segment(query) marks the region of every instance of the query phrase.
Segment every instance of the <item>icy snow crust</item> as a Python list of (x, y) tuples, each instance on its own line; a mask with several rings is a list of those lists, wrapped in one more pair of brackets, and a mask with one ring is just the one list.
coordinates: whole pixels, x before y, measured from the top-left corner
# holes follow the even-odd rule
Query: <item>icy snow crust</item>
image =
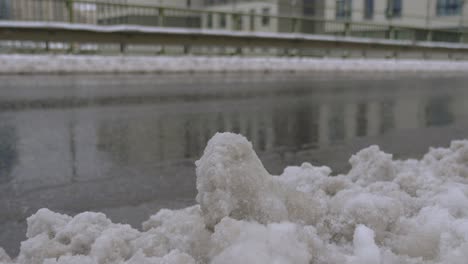
[(279, 72), (283, 71), (294, 72), (399, 72), (407, 73), (418, 72), (468, 72), (468, 61), (448, 61), (397, 59), (372, 59), (306, 58), (266, 57), (246, 57), (172, 56), (114, 56), (92, 55), (0, 55), (0, 74), (32, 74), (36, 73), (51, 74), (96, 73), (144, 73), (221, 72)]
[(287, 167), (281, 176), (272, 176), (265, 169), (246, 138), (232, 133), (222, 133), (214, 136), (209, 142), (200, 160), (196, 162), (198, 205), (180, 210), (162, 210), (142, 224), (142, 232), (127, 225), (113, 223), (101, 213), (86, 212), (72, 217), (42, 209), (28, 219), (27, 240), (22, 243), (19, 256), (13, 261), (0, 249), (0, 263), (89, 264), (121, 263), (130, 264), (177, 264), (204, 263), (227, 264), (235, 263), (392, 264), (442, 263), (467, 264), (468, 255), (468, 141), (453, 141), (449, 148), (432, 149), (420, 160), (393, 161), (392, 155), (384, 153), (376, 146), (367, 147), (351, 157), (352, 170), (346, 175), (331, 176), (329, 167), (316, 167), (306, 162), (299, 167)]

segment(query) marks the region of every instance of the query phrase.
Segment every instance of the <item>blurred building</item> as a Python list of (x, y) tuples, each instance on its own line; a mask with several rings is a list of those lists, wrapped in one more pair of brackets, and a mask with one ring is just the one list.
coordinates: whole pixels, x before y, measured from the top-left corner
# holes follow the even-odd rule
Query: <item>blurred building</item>
[[(0, 0), (0, 19), (52, 21), (72, 21), (80, 23), (111, 24), (130, 24), (154, 26), (203, 28), (251, 31), (321, 33), (341, 33), (348, 29), (354, 32), (363, 32), (362, 36), (371, 36), (388, 31), (388, 27), (379, 26), (375, 24), (386, 25), (424, 27), (435, 29), (454, 29), (459, 30), (465, 27), (464, 16), (468, 16), (468, 9), (465, 4), (466, 0), (97, 0), (93, 3), (88, 1), (75, 1), (71, 8), (68, 0)], [(345, 27), (344, 21), (358, 22), (364, 24)], [(307, 19), (296, 19), (301, 16)], [(416, 36), (419, 32), (411, 32)], [(396, 32), (401, 35), (406, 32)]]
[(107, 1), (108, 5), (98, 5), (98, 19), (98, 24), (129, 24), (151, 26), (182, 27), (200, 27), (200, 12), (188, 11), (185, 9), (196, 8), (200, 9), (201, 7), (202, 0), (117, 0), (121, 3), (127, 5), (126, 7), (115, 5), (115, 1)]
[(84, 23), (96, 23), (96, 4), (84, 3), (76, 3), (70, 6), (70, 2), (63, 0), (0, 0), (0, 19), (8, 19), (24, 21), (51, 21), (68, 22), (72, 20), (75, 22)]
[(465, 5), (465, 0), (353, 0), (327, 0), (327, 6), (331, 7), (325, 12), (327, 19), (349, 19), (353, 21), (365, 21), (385, 23), (390, 21), (397, 24), (411, 25), (417, 27), (446, 28), (457, 28), (463, 24), (463, 16), (468, 14), (468, 10)]
[[(343, 27), (336, 22), (344, 21), (361, 22), (371, 24), (373, 23), (425, 27), (436, 29), (458, 29), (464, 26), (464, 16), (468, 16), (468, 9), (465, 4), (465, 0), (250, 0), (204, 0), (205, 9), (214, 13), (204, 15), (202, 25), (206, 28), (248, 30), (256, 29), (261, 31), (284, 32), (298, 31), (300, 32), (315, 33), (335, 31), (344, 31)], [(282, 17), (297, 16), (309, 18), (310, 19), (298, 22)], [(352, 30), (371, 31), (378, 29), (363, 25), (359, 28), (352, 28)], [(238, 12), (242, 14), (238, 17), (223, 14), (222, 12)], [(268, 18), (268, 16), (280, 16), (277, 18)]]
[[(322, 25), (324, 24), (319, 21), (296, 21), (282, 17), (323, 17), (325, 8), (325, 0), (255, 0), (251, 1), (233, 0), (204, 0), (205, 9), (213, 12), (203, 16), (203, 24), (205, 28), (226, 29), (232, 29), (250, 31), (260, 31), (283, 32), (299, 31), (304, 32), (319, 32)], [(238, 13), (238, 15), (226, 14), (233, 12)]]
[[(344, 20), (365, 23), (360, 26), (354, 26), (350, 29), (355, 32), (362, 31), (365, 37), (367, 32), (379, 34), (379, 29), (370, 24), (378, 24), (398, 26), (413, 26), (417, 28), (428, 28), (436, 30), (462, 30), (465, 26), (464, 17), (468, 15), (468, 9), (465, 4), (465, 0), (335, 0), (327, 0), (327, 7), (324, 13), (324, 18), (328, 20)], [(396, 29), (394, 38), (410, 38), (418, 40), (423, 40), (427, 39), (427, 32), (415, 30), (402, 30)], [(433, 32), (432, 40), (448, 40), (457, 41), (457, 36), (453, 34), (442, 32)]]
[(8, 19), (21, 20), (28, 20), (51, 21), (68, 21), (68, 15), (66, 3), (65, 1), (52, 1), (30, 0), (2, 0), (0, 6), (5, 7), (4, 11), (0, 13), (7, 13)]

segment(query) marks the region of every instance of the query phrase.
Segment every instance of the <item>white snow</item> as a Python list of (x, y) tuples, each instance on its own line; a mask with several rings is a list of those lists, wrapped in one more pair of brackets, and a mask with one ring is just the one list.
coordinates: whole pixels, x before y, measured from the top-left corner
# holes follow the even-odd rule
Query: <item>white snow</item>
[(11, 263), (11, 259), (10, 258), (6, 253), (3, 248), (0, 248), (0, 263)]
[(392, 155), (384, 153), (376, 146), (371, 146), (352, 156), (350, 160), (352, 168), (348, 174), (332, 175), (329, 167), (315, 167), (308, 163), (286, 168), (281, 176), (273, 176), (267, 172), (248, 141), (242, 136), (230, 133), (218, 133), (210, 140), (202, 157), (196, 163), (198, 204), (182, 210), (162, 210), (143, 223), (141, 231), (127, 225), (113, 224), (104, 214), (87, 212), (71, 217), (42, 209), (28, 219), (27, 240), (22, 243), (19, 256), (12, 260), (0, 249), (0, 263), (43, 264), (104, 264), (203, 263), (226, 264), (243, 263), (384, 264), (467, 264), (468, 254), (468, 141), (453, 141), (449, 148), (433, 148), (420, 160), (393, 160)]
[(375, 235), (373, 230), (370, 229), (363, 225), (358, 225), (355, 230), (353, 241), (354, 251), (354, 256), (350, 257), (348, 261), (349, 263), (362, 264), (376, 264), (381, 263), (381, 258), (379, 249), (375, 243), (374, 239)]
[(398, 72), (406, 73), (417, 72), (468, 72), (468, 61), (409, 60), (397, 59), (354, 59), (324, 58), (274, 57), (235, 57), (183, 56), (114, 56), (90, 55), (0, 55), (0, 74), (37, 73), (168, 73), (191, 72), (275, 72), (279, 71), (298, 72)]

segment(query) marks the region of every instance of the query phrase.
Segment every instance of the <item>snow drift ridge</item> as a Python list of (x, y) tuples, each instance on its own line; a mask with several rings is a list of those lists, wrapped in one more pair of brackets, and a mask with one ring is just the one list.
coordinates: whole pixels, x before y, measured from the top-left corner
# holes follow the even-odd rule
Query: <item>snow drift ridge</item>
[(19, 256), (13, 260), (0, 248), (0, 263), (43, 264), (104, 264), (108, 263), (143, 264), (213, 263), (218, 264), (242, 263), (385, 264), (451, 263), (456, 264), (466, 263), (468, 256), (468, 141), (453, 141), (449, 148), (433, 148), (420, 160), (397, 161), (374, 145), (362, 150), (350, 158), (352, 168), (348, 174), (332, 176), (329, 167), (318, 167), (305, 163), (298, 167), (287, 167), (281, 176), (272, 176), (265, 169), (248, 141), (242, 136), (230, 133), (218, 133), (209, 141), (202, 157), (196, 163), (198, 205), (180, 210), (162, 210), (143, 223), (142, 232), (127, 225), (113, 223), (102, 213), (85, 212), (72, 217), (42, 209), (28, 219), (27, 240), (22, 243)]

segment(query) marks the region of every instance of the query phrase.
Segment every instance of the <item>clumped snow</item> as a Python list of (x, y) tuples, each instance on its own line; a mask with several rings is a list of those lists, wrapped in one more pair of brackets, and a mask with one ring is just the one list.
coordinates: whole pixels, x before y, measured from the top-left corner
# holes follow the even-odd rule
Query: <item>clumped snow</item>
[(332, 176), (329, 167), (315, 167), (308, 163), (286, 168), (281, 176), (272, 176), (265, 169), (247, 139), (233, 133), (219, 133), (210, 140), (201, 159), (197, 163), (197, 205), (181, 210), (162, 210), (143, 223), (141, 231), (126, 225), (112, 223), (104, 214), (87, 212), (72, 217), (42, 209), (28, 219), (27, 240), (22, 243), (19, 256), (12, 260), (0, 249), (0, 263), (43, 264), (178, 264), (203, 263), (226, 264), (242, 263), (353, 264), (467, 264), (468, 253), (468, 141), (453, 141), (449, 148), (433, 148), (420, 160), (395, 160), (376, 146), (367, 147), (350, 158), (352, 168), (348, 174)]
[(121, 56), (85, 55), (0, 55), (0, 74), (8, 74), (61, 73), (65, 74), (78, 73), (170, 73), (193, 72), (279, 72), (283, 71), (294, 72), (325, 72), (329, 71), (338, 72), (399, 72), (403, 73), (420, 72), (468, 72), (468, 61), (456, 61), (404, 59), (357, 59), (353, 58), (345, 59), (334, 58), (266, 57), (242, 57), (236, 56), (228, 57), (212, 56)]

